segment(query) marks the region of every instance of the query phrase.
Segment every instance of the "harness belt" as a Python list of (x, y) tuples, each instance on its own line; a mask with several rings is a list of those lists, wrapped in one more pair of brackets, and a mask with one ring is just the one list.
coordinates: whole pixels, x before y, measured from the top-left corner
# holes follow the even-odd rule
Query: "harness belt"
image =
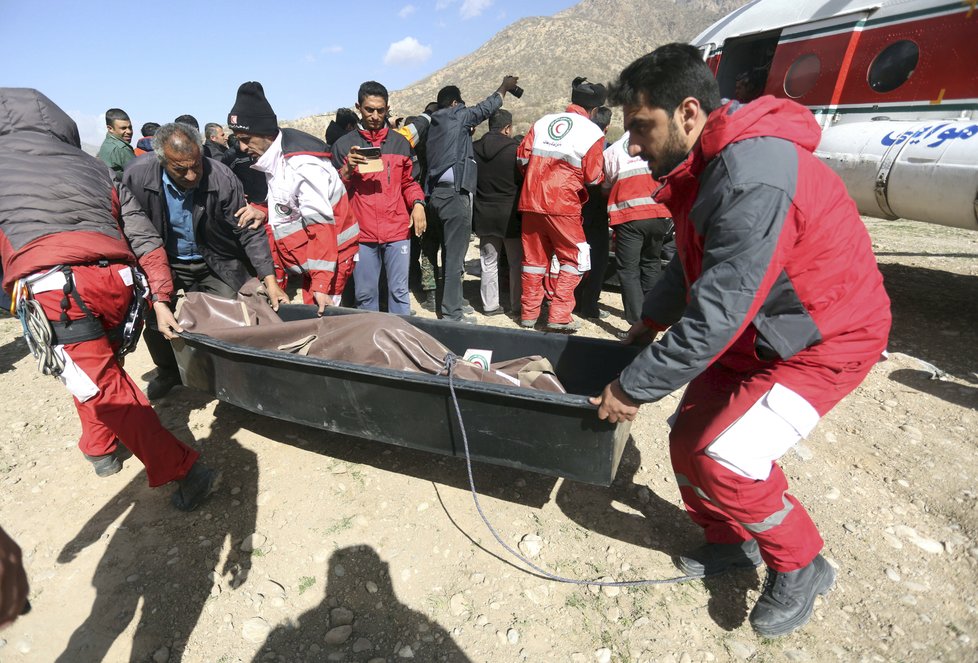
[[(63, 363), (53, 350), (56, 346), (75, 344), (97, 339), (106, 335), (113, 345), (117, 345), (116, 356), (121, 357), (135, 349), (142, 331), (149, 292), (147, 279), (135, 266), (103, 259), (95, 263), (98, 267), (106, 268), (113, 264), (125, 264), (131, 270), (133, 297), (124, 320), (117, 327), (105, 328), (101, 321), (84, 302), (75, 286), (71, 265), (59, 265), (42, 274), (27, 278), (17, 284), (15, 288), (17, 298), (16, 305), (31, 352), (39, 362), (39, 367), (43, 373), (58, 376), (63, 369)], [(30, 284), (59, 271), (64, 275), (65, 281), (62, 289), (61, 312), (59, 320), (49, 320), (34, 299)], [(85, 315), (82, 319), (71, 320), (67, 315), (73, 301)]]
[(65, 323), (58, 321), (50, 321), (52, 332), (51, 345), (68, 345), (97, 339), (107, 335), (113, 343), (121, 340), (122, 330), (122, 325), (107, 330), (97, 319), (90, 317)]

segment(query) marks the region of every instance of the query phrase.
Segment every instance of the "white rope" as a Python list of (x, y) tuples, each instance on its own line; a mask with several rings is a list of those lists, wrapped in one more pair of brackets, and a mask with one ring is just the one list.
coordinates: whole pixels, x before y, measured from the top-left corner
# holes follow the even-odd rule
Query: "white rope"
[(64, 361), (52, 348), (53, 330), (40, 304), (35, 300), (24, 297), (17, 302), (17, 313), (23, 327), (25, 339), (32, 355), (37, 359), (39, 371), (46, 375), (60, 376), (64, 369)]

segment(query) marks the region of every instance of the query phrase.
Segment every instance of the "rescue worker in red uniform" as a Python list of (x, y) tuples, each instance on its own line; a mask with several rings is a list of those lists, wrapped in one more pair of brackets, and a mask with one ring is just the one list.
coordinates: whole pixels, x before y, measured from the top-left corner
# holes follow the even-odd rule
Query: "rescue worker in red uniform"
[(265, 174), (268, 185), (267, 205), (252, 203), (238, 211), (239, 224), (261, 224), (267, 219), (273, 257), (280, 283), (284, 288), (286, 271), (303, 276), (303, 297), (305, 304), (316, 304), (320, 315), (329, 305), (338, 305), (347, 281), (354, 268), (354, 259), (358, 250), (359, 230), (342, 181), (333, 165), (326, 144), (313, 136), (294, 129), (279, 129), (276, 116), (265, 96), (260, 82), (247, 82), (240, 85), (234, 106), (228, 116), (228, 124), (238, 139), (242, 150), (256, 159), (252, 168)]
[(814, 428), (820, 418), (861, 383), (885, 349), (891, 321), (889, 303), (866, 230), (840, 178), (812, 155), (822, 133), (809, 110), (793, 102), (765, 96), (744, 105), (733, 101), (721, 107), (717, 82), (694, 46), (671, 43), (635, 61), (622, 72), (610, 95), (614, 103), (623, 104), (631, 153), (643, 156), (662, 185), (654, 196), (674, 213), (677, 254), (644, 302), (642, 319), (629, 330), (629, 341), (666, 332), (647, 348), (593, 401), (602, 420), (632, 420), (641, 403), (653, 402), (689, 383), (669, 433), (671, 459), (686, 511), (705, 531), (706, 545), (678, 558), (678, 567), (688, 575), (704, 575), (765, 563), (769, 570), (761, 595), (749, 618), (753, 629), (764, 637), (782, 636), (804, 625), (811, 617), (816, 596), (830, 590), (836, 573), (820, 553), (824, 543), (808, 512), (790, 492), (777, 459)]
[(585, 187), (599, 184), (603, 179), (604, 132), (590, 119), (593, 112), (604, 103), (606, 95), (604, 86), (587, 82), (585, 78), (576, 78), (572, 85), (571, 103), (563, 113), (546, 115), (535, 123), (521, 143), (517, 152), (518, 163), (525, 174), (518, 208), (522, 215), (522, 277), (521, 326), (529, 328), (536, 326), (544, 296), (544, 280), (554, 254), (559, 264), (559, 274), (553, 286), (553, 295), (549, 309), (547, 329), (553, 331), (574, 332), (580, 327), (571, 314), (575, 306), (574, 292), (584, 272), (590, 269), (590, 251), (586, 242), (582, 223), (582, 206), (589, 198)]
[[(671, 214), (666, 206), (657, 202), (652, 193), (656, 187), (645, 159), (627, 154), (629, 135), (627, 131), (621, 138), (604, 151), (604, 189), (609, 191), (607, 208), (610, 227), (615, 231), (615, 248), (625, 321), (632, 325), (640, 319), (643, 298), (652, 288), (660, 276), (662, 244), (672, 227)], [(618, 332), (621, 338), (625, 338), (625, 332)]]
[[(179, 509), (191, 510), (216, 488), (219, 474), (198, 462), (199, 454), (165, 429), (142, 392), (125, 372), (116, 352), (125, 338), (121, 335), (134, 299), (134, 282), (139, 283), (139, 269), (146, 273), (156, 315), (172, 329), (180, 330), (167, 305), (174, 291), (163, 240), (148, 222), (133, 221), (120, 230), (120, 203), (107, 166), (81, 150), (77, 126), (56, 104), (34, 89), (0, 87), (0, 243), (5, 291), (12, 292), (21, 315), (31, 323), (29, 337), (48, 372), (59, 377), (74, 397), (82, 428), (79, 447), (100, 477), (117, 473), (131, 452), (144, 464), (150, 487), (179, 482), (171, 502)], [(122, 210), (134, 202), (122, 200)]]

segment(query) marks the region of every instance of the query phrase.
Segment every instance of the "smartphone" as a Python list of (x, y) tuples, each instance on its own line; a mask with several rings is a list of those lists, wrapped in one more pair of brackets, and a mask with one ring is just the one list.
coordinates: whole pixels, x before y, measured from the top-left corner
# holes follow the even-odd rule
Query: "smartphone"
[(381, 147), (358, 147), (357, 153), (363, 156), (368, 159), (379, 159), (381, 156)]

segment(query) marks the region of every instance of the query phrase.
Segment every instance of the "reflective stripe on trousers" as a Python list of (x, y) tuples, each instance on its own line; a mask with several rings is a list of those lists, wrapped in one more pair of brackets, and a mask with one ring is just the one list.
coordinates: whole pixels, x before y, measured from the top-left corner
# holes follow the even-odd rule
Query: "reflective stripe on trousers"
[[(773, 513), (760, 522), (739, 522), (745, 529), (753, 533), (763, 533), (778, 525), (782, 524), (788, 515), (793, 510), (794, 506), (783, 493), (782, 496), (783, 508)], [(712, 501), (706, 493), (700, 488), (694, 485), (684, 475), (678, 474), (676, 476), (677, 484), (680, 488), (685, 487), (691, 488), (700, 498), (708, 501)]]

